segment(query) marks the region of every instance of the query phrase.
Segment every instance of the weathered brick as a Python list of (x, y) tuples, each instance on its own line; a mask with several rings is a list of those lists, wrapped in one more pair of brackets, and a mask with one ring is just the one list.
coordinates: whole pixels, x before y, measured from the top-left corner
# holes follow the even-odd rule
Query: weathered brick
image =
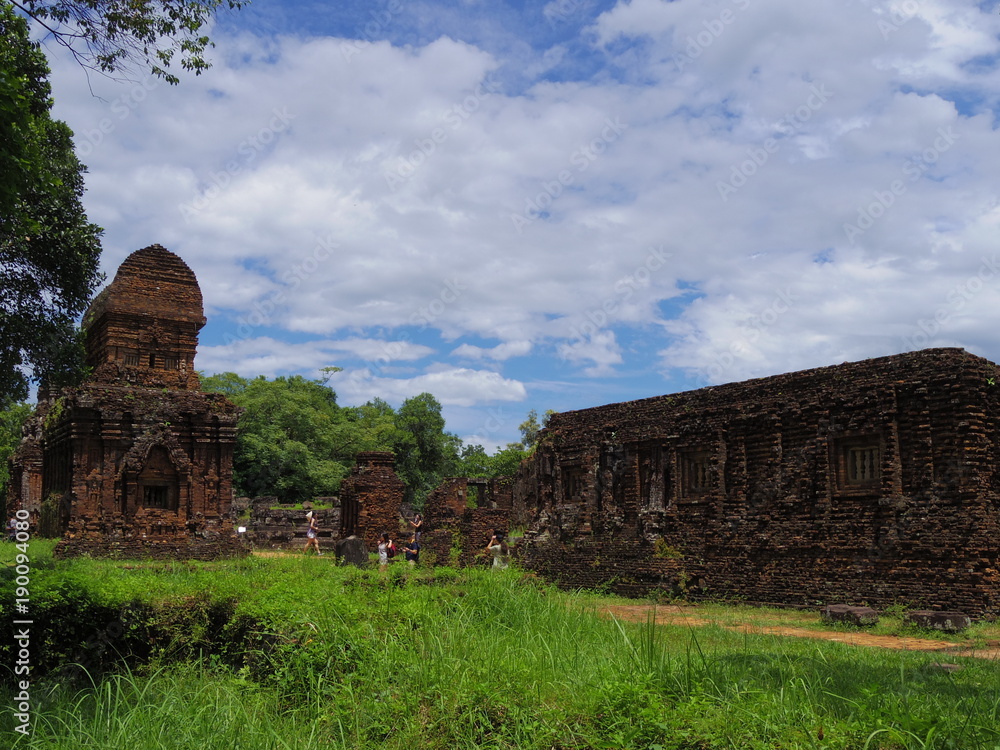
[(1000, 373), (993, 363), (959, 349), (932, 349), (553, 415), (540, 436), (539, 447), (515, 479), (513, 515), (528, 520), (528, 532), (520, 548), (521, 563), (569, 586), (609, 585), (620, 593), (638, 595), (665, 589), (697, 598), (729, 598), (755, 602), (814, 605), (835, 602), (881, 606), (897, 603), (981, 614), (1000, 614), (998, 523), (1000, 504)]
[(83, 320), (90, 375), (81, 386), (53, 392), (40, 388), (39, 405), (11, 466), (15, 475), (11, 503), (30, 512), (45, 534), (62, 537), (55, 554), (206, 558), (246, 554), (247, 548), (235, 533), (229, 516), (232, 499), (232, 455), (239, 410), (222, 395), (203, 393), (193, 365), (199, 331), (205, 322), (200, 289), (193, 273), (180, 258), (156, 244), (133, 253), (123, 263), (111, 284), (94, 299)]

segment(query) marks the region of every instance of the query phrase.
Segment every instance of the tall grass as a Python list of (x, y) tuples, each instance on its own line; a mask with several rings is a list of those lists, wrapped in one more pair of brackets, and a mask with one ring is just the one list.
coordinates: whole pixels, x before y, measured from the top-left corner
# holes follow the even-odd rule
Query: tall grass
[[(898, 748), (991, 750), (1000, 745), (1000, 678), (992, 663), (962, 658), (959, 671), (948, 672), (934, 666), (940, 655), (893, 653), (832, 643), (734, 633), (716, 626), (694, 628), (625, 623), (597, 616), (587, 597), (564, 594), (516, 571), (362, 571), (332, 567), (324, 559), (297, 557), (202, 565), (141, 566), (78, 560), (64, 570), (87, 582), (91, 596), (104, 602), (144, 602), (150, 617), (165, 617), (163, 641), (146, 662), (84, 683), (48, 684), (37, 678), (34, 734), (26, 739), (12, 734), (9, 714), (0, 717), (0, 728), (17, 748), (494, 748), (670, 748), (677, 750), (808, 748)], [(185, 601), (193, 612), (229, 612), (227, 623), (182, 616)]]

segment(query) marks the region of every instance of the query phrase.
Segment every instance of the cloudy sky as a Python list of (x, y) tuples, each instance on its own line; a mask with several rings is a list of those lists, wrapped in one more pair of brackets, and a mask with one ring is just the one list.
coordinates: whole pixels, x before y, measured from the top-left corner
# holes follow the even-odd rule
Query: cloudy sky
[(254, 0), (252, 7), (218, 19), (211, 71), (172, 87), (141, 75), (126, 83), (90, 76), (49, 45), (57, 115), (75, 130), (78, 153), (89, 168), (85, 203), (91, 219), (105, 228), (104, 266), (110, 277), (127, 253), (157, 242), (183, 257), (200, 279), (209, 318), (195, 365), (202, 371), (271, 376), (343, 367), (330, 381), (343, 405), (381, 396), (394, 404), (426, 390), (443, 402), (449, 430), (490, 448), (518, 438), (517, 426), (529, 408), (567, 410), (934, 346), (959, 346), (998, 362), (997, 320), (1000, 303), (1000, 136), (998, 129), (1000, 3), (951, 0), (631, 0), (454, 0), (322, 1)]

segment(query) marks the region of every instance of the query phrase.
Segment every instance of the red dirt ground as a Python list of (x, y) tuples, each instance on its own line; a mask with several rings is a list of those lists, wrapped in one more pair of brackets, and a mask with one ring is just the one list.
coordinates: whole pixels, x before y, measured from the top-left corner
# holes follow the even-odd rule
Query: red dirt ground
[[(985, 648), (976, 648), (966, 644), (920, 638), (869, 634), (858, 632), (821, 631), (789, 626), (764, 626), (751, 621), (734, 625), (718, 624), (722, 627), (739, 632), (820, 639), (834, 641), (856, 646), (864, 646), (904, 650), (940, 652), (948, 656), (962, 656), (989, 659), (1000, 659), (1000, 642), (994, 641), (988, 642)], [(633, 622), (646, 622), (651, 616), (655, 617), (656, 624), (703, 626), (713, 624), (713, 620), (705, 618), (693, 607), (670, 605), (604, 605), (597, 610), (599, 614)]]

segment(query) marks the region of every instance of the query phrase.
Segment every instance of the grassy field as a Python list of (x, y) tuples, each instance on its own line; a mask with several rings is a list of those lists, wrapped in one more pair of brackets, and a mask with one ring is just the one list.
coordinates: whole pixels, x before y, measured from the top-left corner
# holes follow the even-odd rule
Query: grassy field
[[(747, 619), (746, 611), (720, 607), (698, 609), (719, 624), (662, 626), (597, 617), (609, 598), (561, 592), (520, 570), (408, 569), (398, 563), (385, 572), (335, 567), (329, 557), (284, 556), (211, 563), (149, 563), (51, 559), (51, 544), (31, 542), (31, 608), (32, 624), (31, 735), (15, 733), (10, 689), (1, 696), (0, 735), (14, 748), (248, 748), (668, 748), (680, 750), (811, 748), (942, 748), (995, 750), (1000, 747), (1000, 672), (994, 662), (949, 657), (957, 669), (941, 669), (939, 654), (860, 648), (831, 642), (738, 633), (723, 626)], [(14, 582), (10, 545), (4, 545), (0, 599), (9, 614)], [(769, 622), (814, 623), (814, 615), (768, 611), (760, 614)], [(11, 645), (4, 643), (3, 665), (13, 665)]]

